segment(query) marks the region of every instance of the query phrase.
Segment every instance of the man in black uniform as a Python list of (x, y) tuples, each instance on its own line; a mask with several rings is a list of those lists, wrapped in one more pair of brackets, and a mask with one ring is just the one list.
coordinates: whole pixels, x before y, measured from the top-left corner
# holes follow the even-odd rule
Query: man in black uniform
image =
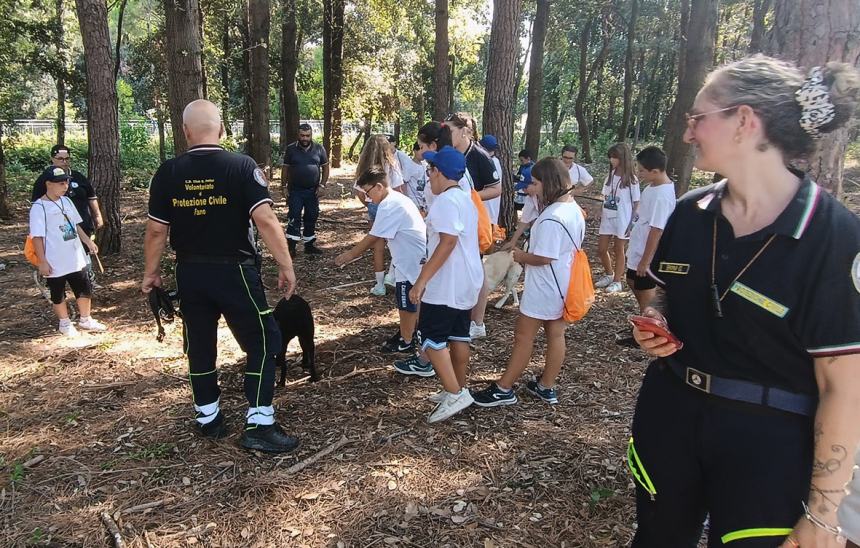
[(249, 404), (241, 445), (246, 448), (270, 452), (286, 452), (297, 448), (298, 440), (285, 434), (275, 421), (272, 403), (274, 383), (274, 356), (280, 348), (280, 333), (267, 303), (256, 262), (256, 248), (253, 240), (252, 221), (279, 266), (279, 285), (288, 299), (295, 289), (295, 275), (281, 226), (273, 210), (266, 177), (250, 157), (225, 151), (217, 144), (224, 132), (217, 106), (208, 101), (198, 99), (187, 106), (183, 114), (183, 127), (189, 146), (187, 152), (161, 165), (151, 182), (148, 219), (145, 240), (145, 272), (142, 285), (144, 294), (161, 285), (160, 260), (169, 233), (171, 246), (176, 252), (176, 279), (183, 319), (185, 351), (188, 357), (197, 428), (205, 437), (218, 438), (226, 436), (226, 427), (220, 407), (216, 368), (218, 318), (223, 314), (234, 336), (247, 355), (244, 388)]
[(287, 235), (290, 253), (295, 256), (297, 242), (303, 240), (305, 253), (315, 255), (322, 254), (321, 250), (315, 246), (315, 228), (319, 213), (319, 195), (326, 185), (329, 174), (329, 165), (326, 151), (321, 145), (312, 141), (312, 127), (308, 124), (301, 124), (299, 128), (298, 141), (290, 144), (285, 149), (281, 174), (282, 189), (287, 199), (288, 209), (288, 218)]
[[(51, 148), (51, 160), (53, 166), (61, 168), (70, 176), (68, 188), (66, 195), (75, 206), (82, 220), (81, 227), (88, 236), (92, 238), (94, 232), (103, 226), (103, 219), (99, 207), (98, 199), (91, 183), (85, 175), (70, 168), (71, 158), (70, 150), (67, 146), (57, 144)], [(45, 171), (35, 180), (31, 201), (35, 202), (47, 192)], [(95, 286), (95, 279), (91, 263), (88, 259), (87, 272), (91, 281)]]

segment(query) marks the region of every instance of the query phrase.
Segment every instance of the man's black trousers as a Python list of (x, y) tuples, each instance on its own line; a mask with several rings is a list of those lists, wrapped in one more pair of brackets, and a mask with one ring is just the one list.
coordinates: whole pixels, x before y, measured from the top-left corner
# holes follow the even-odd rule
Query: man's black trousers
[(706, 394), (687, 385), (658, 360), (649, 366), (638, 398), (633, 424), (633, 434), (628, 447), (628, 462), (636, 485), (637, 531), (632, 544), (633, 548), (695, 548), (708, 515), (709, 548), (726, 545), (732, 548), (772, 548), (781, 544), (802, 514), (801, 501), (807, 500), (813, 455), (813, 419), (761, 406), (737, 402)]
[(280, 347), (281, 335), (266, 300), (258, 270), (253, 265), (201, 263), (179, 261), (176, 266), (176, 277), (184, 328), (184, 349), (189, 361), (191, 386), (195, 405), (202, 406), (215, 402), (220, 396), (215, 365), (217, 353), (217, 327), (220, 316), (223, 315), (236, 340), (247, 355), (244, 388), (250, 407), (271, 406), (273, 396), (275, 368), (274, 357)]

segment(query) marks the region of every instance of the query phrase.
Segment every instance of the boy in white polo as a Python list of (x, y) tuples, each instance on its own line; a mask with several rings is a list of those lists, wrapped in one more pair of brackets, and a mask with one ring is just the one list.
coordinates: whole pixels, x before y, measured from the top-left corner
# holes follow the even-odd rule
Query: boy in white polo
[(359, 176), (356, 185), (378, 208), (370, 232), (350, 250), (335, 258), (336, 265), (341, 266), (358, 257), (382, 239), (386, 240), (392, 257), (392, 264), (395, 274), (395, 298), (400, 320), (400, 336), (397, 340), (386, 341), (382, 351), (391, 352), (414, 352), (415, 348), (413, 341), (417, 319), (417, 306), (409, 301), (408, 295), (417, 279), (426, 256), (426, 229), (424, 221), (415, 203), (407, 196), (399, 192), (392, 192), (387, 185), (387, 175), (385, 171), (376, 167), (372, 167)]
[(416, 356), (394, 364), (398, 372), (409, 375), (427, 376), (438, 375), (444, 390), (431, 398), (438, 404), (427, 420), (432, 423), (444, 420), (471, 405), (473, 400), (465, 385), (470, 352), (469, 341), (470, 312), (477, 302), (484, 276), (479, 250), (477, 232), (478, 215), (470, 195), (459, 186), (458, 181), (463, 177), (466, 167), (464, 155), (449, 145), (436, 152), (425, 152), (424, 157), (428, 164), (428, 176), (435, 197), (427, 215), (428, 249), (429, 257), (409, 295), (413, 303), (421, 302), (418, 329), (423, 357)]
[(637, 217), (635, 217), (627, 252), (627, 265), (626, 277), (642, 312), (652, 301), (656, 295), (656, 283), (647, 273), (649, 267), (657, 248), (664, 228), (675, 207), (676, 201), (674, 185), (666, 173), (667, 158), (664, 152), (656, 146), (650, 146), (645, 148), (636, 155), (638, 179), (648, 184), (641, 194)]

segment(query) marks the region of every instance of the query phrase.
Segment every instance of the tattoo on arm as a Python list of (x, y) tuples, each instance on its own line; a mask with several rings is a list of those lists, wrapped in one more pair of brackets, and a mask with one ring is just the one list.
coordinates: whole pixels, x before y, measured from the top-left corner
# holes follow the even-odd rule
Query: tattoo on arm
[[(829, 446), (829, 456), (827, 449), (821, 446), (823, 435), (823, 426), (820, 422), (816, 422), (814, 429), (815, 450), (816, 454), (814, 458), (812, 469), (812, 479), (831, 477), (839, 471), (848, 457), (848, 451), (843, 445), (833, 444)], [(819, 512), (828, 512), (838, 506), (838, 502), (832, 501), (831, 496), (840, 493), (842, 489), (820, 489), (813, 483), (810, 488), (810, 505), (815, 504)]]

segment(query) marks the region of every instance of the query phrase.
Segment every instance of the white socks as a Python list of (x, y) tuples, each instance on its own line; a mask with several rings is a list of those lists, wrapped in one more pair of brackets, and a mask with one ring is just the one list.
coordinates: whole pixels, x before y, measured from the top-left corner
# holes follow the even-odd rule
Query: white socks
[(384, 271), (380, 272), (375, 272), (376, 283), (377, 287), (381, 287), (384, 285), (384, 281), (385, 273)]
[(219, 400), (216, 400), (215, 402), (201, 406), (194, 405), (195, 412), (197, 413), (196, 420), (200, 425), (206, 425), (213, 421), (219, 412)]
[(251, 407), (250, 406), (246, 414), (246, 422), (249, 424), (254, 424), (264, 426), (274, 424), (274, 408), (271, 406)]
[(68, 318), (62, 318), (64, 319), (59, 319), (59, 326), (62, 327), (66, 327), (70, 325), (71, 325), (71, 320)]

